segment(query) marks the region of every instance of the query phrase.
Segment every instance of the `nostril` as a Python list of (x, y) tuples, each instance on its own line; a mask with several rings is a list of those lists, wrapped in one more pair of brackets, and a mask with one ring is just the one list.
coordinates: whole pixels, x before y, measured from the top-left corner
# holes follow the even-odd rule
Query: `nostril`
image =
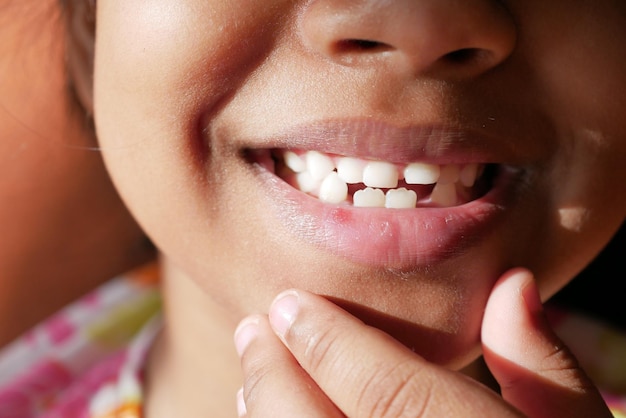
[(364, 39), (343, 39), (345, 40), (338, 41), (335, 46), (335, 52), (342, 53), (374, 52), (381, 52), (386, 51), (392, 49), (390, 45), (377, 41), (370, 40)]
[(444, 61), (453, 64), (464, 64), (481, 61), (485, 59), (489, 55), (490, 55), (489, 51), (479, 48), (462, 48), (448, 53), (442, 57)]
[(499, 65), (508, 58), (515, 48), (517, 36), (517, 26), (507, 8), (501, 6), (495, 1), (421, 0), (309, 0), (298, 18), (299, 34), (304, 47), (317, 55), (341, 65), (359, 68), (377, 68), (420, 77), (461, 79), (476, 76)]

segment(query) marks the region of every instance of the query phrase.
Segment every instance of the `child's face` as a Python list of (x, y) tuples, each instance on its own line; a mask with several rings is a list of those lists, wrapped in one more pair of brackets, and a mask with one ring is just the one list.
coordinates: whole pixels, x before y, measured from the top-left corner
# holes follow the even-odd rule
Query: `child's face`
[[(299, 286), (328, 296), (361, 317), (386, 330), (433, 361), (459, 367), (476, 350), (483, 305), (496, 278), (507, 268), (521, 265), (535, 271), (545, 298), (560, 288), (605, 245), (624, 219), (626, 163), (626, 3), (621, 1), (562, 0), (458, 1), (426, 0), (379, 1), (159, 0), (141, 1), (111, 0), (99, 3), (95, 85), (95, 115), (105, 159), (126, 202), (180, 277), (190, 277), (238, 318), (245, 313), (265, 310), (271, 298), (281, 289)], [(347, 170), (348, 174), (365, 175), (367, 184), (387, 188), (410, 162), (427, 162), (444, 171), (461, 169), (464, 177), (477, 163), (479, 175), (473, 186), (439, 180), (436, 192), (431, 186), (397, 184), (417, 191), (418, 209), (365, 208), (325, 202), (296, 189), (295, 175), (284, 167), (285, 149), (357, 157), (357, 167), (369, 159), (394, 163)], [(341, 194), (344, 183), (327, 180), (320, 193)], [(321, 163), (311, 165), (309, 177), (324, 169)], [(351, 202), (355, 187), (350, 185), (347, 200)]]

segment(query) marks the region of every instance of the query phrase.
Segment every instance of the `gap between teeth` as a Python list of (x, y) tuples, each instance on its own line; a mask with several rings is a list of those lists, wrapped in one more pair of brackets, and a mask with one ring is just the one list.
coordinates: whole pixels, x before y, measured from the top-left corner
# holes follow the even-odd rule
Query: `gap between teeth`
[[(414, 162), (402, 166), (383, 161), (366, 160), (350, 157), (332, 157), (317, 151), (309, 151), (301, 154), (286, 149), (282, 155), (285, 166), (295, 173), (297, 186), (302, 191), (314, 195), (324, 202), (337, 204), (349, 201), (349, 184), (364, 184), (365, 188), (354, 193), (352, 197), (353, 206), (362, 207), (415, 208), (420, 199), (427, 198), (429, 205), (448, 207), (458, 205), (458, 189), (468, 189), (472, 187), (482, 171), (482, 166), (478, 164), (451, 164), (443, 165)], [(429, 196), (417, 196), (416, 192), (403, 187), (398, 188), (398, 184), (401, 179), (408, 185), (435, 185)], [(386, 193), (381, 189), (387, 189)]]

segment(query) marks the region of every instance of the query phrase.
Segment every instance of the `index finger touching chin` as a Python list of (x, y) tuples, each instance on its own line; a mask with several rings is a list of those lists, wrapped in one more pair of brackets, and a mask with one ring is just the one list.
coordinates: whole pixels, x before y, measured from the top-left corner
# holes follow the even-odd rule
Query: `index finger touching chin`
[(521, 417), (515, 409), (508, 405), (494, 392), (464, 376), (429, 363), (383, 332), (367, 325), (323, 297), (299, 290), (290, 290), (283, 293), (276, 298), (270, 309), (269, 316), (271, 326), (303, 368), (334, 403), (349, 417), (386, 417), (395, 416), (426, 417), (482, 417), (486, 416)]

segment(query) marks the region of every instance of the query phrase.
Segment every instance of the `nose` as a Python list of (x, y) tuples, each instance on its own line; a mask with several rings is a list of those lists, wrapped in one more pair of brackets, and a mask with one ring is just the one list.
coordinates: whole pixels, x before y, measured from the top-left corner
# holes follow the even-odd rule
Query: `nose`
[(307, 47), (333, 61), (347, 66), (370, 67), (376, 63), (389, 63), (395, 71), (404, 71), (413, 76), (453, 79), (459, 79), (475, 77), (499, 65), (511, 54), (516, 42), (516, 28), (512, 17), (497, 0), (315, 0), (306, 6), (301, 16), (300, 24), (303, 41)]

